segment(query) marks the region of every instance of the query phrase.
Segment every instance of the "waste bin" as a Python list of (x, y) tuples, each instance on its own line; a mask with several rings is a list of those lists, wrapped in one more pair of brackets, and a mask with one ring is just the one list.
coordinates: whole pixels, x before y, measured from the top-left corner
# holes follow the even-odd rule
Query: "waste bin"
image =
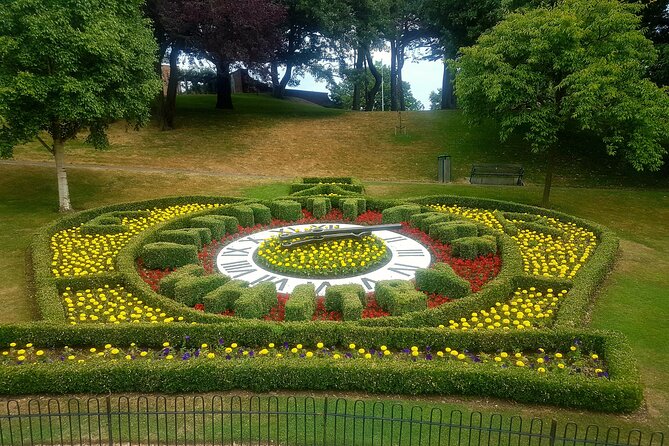
[(448, 155), (438, 155), (438, 181), (442, 183), (447, 183), (451, 182), (451, 157)]

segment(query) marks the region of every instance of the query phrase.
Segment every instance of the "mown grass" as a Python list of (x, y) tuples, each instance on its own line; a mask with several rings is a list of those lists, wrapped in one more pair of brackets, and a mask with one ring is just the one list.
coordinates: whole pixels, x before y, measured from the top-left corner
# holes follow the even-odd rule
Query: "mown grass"
[[(436, 176), (436, 155), (446, 150), (454, 156), (455, 176), (466, 176), (465, 161), (526, 161), (531, 182), (540, 182), (540, 170), (518, 140), (500, 147), (491, 126), (479, 128), (479, 133), (465, 127), (460, 114), (451, 112), (407, 114), (408, 136), (394, 136), (394, 114), (346, 113), (252, 96), (235, 98), (236, 112), (213, 112), (209, 97), (186, 98), (179, 103), (181, 129), (166, 134), (150, 128), (137, 132), (116, 125), (112, 130), (112, 150), (98, 153), (77, 143), (68, 149), (69, 161), (117, 166), (125, 165), (221, 172), (227, 176), (216, 177), (193, 174), (74, 169), (69, 171), (73, 205), (79, 210), (111, 203), (182, 194), (215, 194), (267, 198), (286, 195), (289, 179), (304, 174), (349, 174), (372, 180), (391, 179), (396, 182), (367, 181), (368, 194), (379, 197), (404, 197), (437, 194), (455, 194), (503, 199), (530, 204), (540, 203), (541, 185), (534, 184), (524, 187), (495, 187), (460, 184), (443, 185), (426, 182)], [(623, 417), (474, 399), (441, 398), (437, 401), (453, 408), (529, 416), (536, 415), (601, 425), (640, 425), (669, 432), (669, 348), (666, 317), (669, 312), (669, 226), (669, 192), (665, 189), (577, 188), (560, 186), (566, 184), (610, 185), (620, 179), (600, 180), (583, 161), (571, 166), (572, 178), (562, 178), (552, 193), (553, 208), (610, 226), (622, 237), (620, 260), (598, 296), (591, 315), (592, 327), (619, 330), (627, 335), (635, 350), (646, 389), (646, 406), (636, 414)], [(33, 299), (29, 298), (24, 255), (35, 229), (58, 217), (55, 175), (50, 168), (0, 165), (0, 303), (5, 311), (0, 313), (0, 322), (29, 321), (36, 317)], [(17, 159), (50, 160), (36, 144), (17, 148)]]

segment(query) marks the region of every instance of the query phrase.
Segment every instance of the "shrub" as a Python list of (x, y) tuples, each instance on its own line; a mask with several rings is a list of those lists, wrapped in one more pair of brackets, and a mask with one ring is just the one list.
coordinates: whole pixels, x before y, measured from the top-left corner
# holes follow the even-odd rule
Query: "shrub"
[(358, 296), (354, 294), (347, 294), (343, 296), (341, 312), (342, 314), (342, 319), (345, 321), (355, 321), (361, 319), (364, 307), (362, 302)]
[(421, 212), (421, 208), (419, 205), (409, 204), (405, 204), (384, 209), (382, 212), (382, 220), (384, 224), (400, 223), (405, 221), (409, 221), (412, 215), (417, 214)]
[(185, 277), (178, 281), (175, 287), (175, 300), (189, 307), (199, 303), (203, 303), (204, 296), (212, 291), (228, 282), (230, 278), (224, 275), (215, 274), (217, 275), (201, 276), (203, 277), (189, 276)]
[(161, 294), (171, 298), (175, 298), (175, 290), (177, 282), (183, 278), (192, 276), (197, 277), (204, 276), (206, 272), (202, 266), (197, 264), (189, 264), (174, 271), (170, 274), (162, 278), (159, 283), (159, 289)]
[(334, 285), (327, 287), (325, 295), (325, 307), (327, 311), (343, 311), (343, 302), (346, 296), (355, 296), (361, 303), (366, 304), (366, 297), (364, 288), (359, 284), (348, 284), (346, 285)]
[(221, 313), (234, 308), (234, 304), (241, 295), (244, 290), (248, 288), (248, 282), (240, 280), (230, 280), (230, 281), (210, 292), (204, 296), (203, 301), (205, 307), (205, 311), (211, 313)]
[(301, 203), (291, 200), (276, 200), (269, 203), (269, 207), (274, 218), (284, 221), (295, 221), (301, 219), (303, 216)]
[(415, 279), (417, 288), (428, 293), (435, 293), (441, 295), (447, 296), (452, 299), (456, 299), (461, 298), (471, 293), (471, 287), (468, 281), (458, 276), (448, 264), (444, 263), (436, 263), (432, 268), (426, 269), (417, 269)]
[(266, 225), (271, 223), (272, 218), (270, 209), (266, 206), (262, 204), (258, 203), (252, 203), (247, 206), (252, 209), (254, 221), (254, 224)]
[(285, 320), (290, 321), (311, 320), (315, 310), (316, 293), (314, 284), (309, 283), (296, 286), (292, 292), (290, 297), (286, 303), (285, 310)]
[(256, 224), (255, 219), (255, 214), (259, 213), (264, 220), (267, 216), (263, 216), (264, 211), (256, 210), (249, 205), (233, 205), (231, 206), (220, 207), (214, 210), (214, 213), (218, 215), (234, 217), (237, 221), (233, 230), (232, 225), (232, 221), (228, 221), (226, 225), (226, 231), (231, 234), (237, 232), (237, 225), (244, 227), (252, 227)]
[(312, 213), (315, 218), (321, 218), (325, 216), (331, 209), (331, 202), (328, 198), (322, 197), (316, 197), (307, 199), (307, 210)]
[(81, 227), (81, 233), (89, 235), (101, 235), (122, 233), (127, 231), (128, 227), (122, 224), (122, 221), (120, 217), (114, 216), (107, 214), (103, 214), (85, 223)]
[(197, 245), (186, 245), (168, 242), (147, 243), (142, 249), (141, 256), (146, 267), (150, 269), (160, 269), (173, 268), (199, 262)]
[(157, 236), (158, 240), (162, 242), (168, 242), (187, 245), (194, 245), (201, 249), (204, 244), (209, 243), (212, 239), (212, 235), (210, 229), (206, 228), (184, 228), (186, 229), (165, 230), (158, 233)]
[(414, 288), (411, 282), (400, 280), (377, 281), (375, 288), (375, 295), (377, 303), (386, 311), (393, 315), (400, 315), (411, 312), (423, 310), (427, 308), (427, 296)]
[(488, 236), (472, 237), (463, 237), (452, 241), (452, 254), (457, 257), (468, 259), (474, 259), (477, 257), (482, 255), (493, 254), (497, 252), (497, 244), (494, 236), (486, 235)]
[(443, 243), (449, 243), (458, 238), (477, 236), (478, 230), (476, 224), (457, 221), (451, 221), (447, 222), (432, 224), (429, 228), (429, 236)]
[(258, 319), (268, 314), (272, 308), (278, 304), (276, 292), (276, 285), (271, 282), (263, 282), (255, 286), (244, 290), (241, 295), (234, 304), (235, 314), (241, 318), (252, 319)]
[(193, 227), (204, 227), (209, 229), (213, 240), (219, 240), (226, 235), (226, 225), (225, 221), (220, 219), (213, 215), (209, 215), (205, 216), (195, 217), (190, 220), (190, 225)]

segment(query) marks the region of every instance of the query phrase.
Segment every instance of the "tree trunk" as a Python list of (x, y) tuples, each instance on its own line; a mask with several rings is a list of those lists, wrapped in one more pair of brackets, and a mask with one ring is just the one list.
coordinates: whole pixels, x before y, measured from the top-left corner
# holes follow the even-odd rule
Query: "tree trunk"
[(59, 201), (59, 206), (60, 212), (67, 212), (72, 210), (70, 199), (67, 175), (65, 168), (65, 153), (64, 140), (60, 138), (54, 138), (53, 143), (53, 151), (56, 167)]
[(170, 71), (166, 95), (163, 109), (162, 130), (169, 130), (174, 129), (174, 121), (176, 109), (176, 99), (178, 87), (179, 72), (178, 63), (178, 57), (181, 51), (181, 45), (175, 42), (172, 46), (170, 56)]
[(365, 48), (365, 55), (367, 62), (368, 67), (375, 81), (373, 87), (367, 92), (366, 103), (366, 111), (371, 111), (374, 109), (375, 99), (377, 95), (380, 90), (382, 83), (382, 79), (381, 75), (374, 65), (370, 50), (367, 48)]
[(228, 61), (216, 62), (217, 76), (216, 86), (217, 88), (217, 100), (215, 109), (233, 109), (231, 94), (232, 94), (231, 83), (231, 78), (229, 70), (230, 65)]
[[(283, 99), (285, 96), (285, 91), (286, 87), (292, 76), (293, 63), (288, 63), (286, 66), (286, 71), (280, 81), (276, 85), (274, 82), (274, 73), (272, 74), (273, 88), (273, 96), (279, 99)], [(278, 70), (277, 68), (276, 77), (278, 81)]]
[(448, 61), (444, 59), (444, 69), (442, 81), (442, 86), (441, 103), (440, 107), (442, 110), (455, 108), (454, 95), (453, 81), (451, 71), (448, 66)]
[(545, 181), (541, 206), (547, 208), (550, 206), (550, 192), (552, 184), (554, 165), (553, 157), (549, 152), (547, 161)]
[(280, 81), (278, 73), (278, 62), (272, 61), (270, 65), (270, 73), (272, 85), (272, 95), (275, 97), (281, 97), (279, 92), (280, 88)]
[(397, 92), (396, 85), (397, 87), (396, 78), (396, 51), (397, 45), (395, 40), (390, 40), (391, 50), (391, 55), (390, 78), (390, 85), (391, 107), (391, 111), (395, 111), (398, 109)]
[(352, 110), (356, 111), (360, 111), (361, 85), (363, 70), (363, 48), (358, 48), (356, 57), (355, 70), (355, 74), (353, 94), (352, 101)]
[(404, 63), (404, 46), (400, 43), (397, 48), (397, 71), (396, 75), (397, 79), (397, 84), (396, 88), (397, 92), (399, 111), (406, 111), (405, 97), (403, 87), (402, 71)]

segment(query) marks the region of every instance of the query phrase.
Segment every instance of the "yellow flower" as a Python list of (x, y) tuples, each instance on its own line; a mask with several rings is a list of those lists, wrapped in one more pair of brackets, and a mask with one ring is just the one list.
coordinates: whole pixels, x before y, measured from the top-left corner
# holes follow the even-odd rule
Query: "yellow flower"
[(232, 343), (230, 347), (233, 348), (233, 349), (238, 347), (239, 346), (235, 343)]
[(296, 347), (297, 349), (301, 349), (303, 348), (302, 344), (297, 344)]
[(516, 365), (519, 367), (523, 367), (525, 365), (524, 362), (519, 360), (519, 361), (516, 362)]
[(115, 348), (114, 347), (111, 351), (111, 354), (115, 355), (119, 353), (119, 349)]
[(167, 355), (165, 358), (165, 359), (170, 360), (174, 358), (174, 356), (170, 354), (171, 355)]
[(341, 356), (338, 354), (334, 354), (333, 357), (333, 359), (337, 360), (340, 359)]
[(110, 344), (106, 344), (105, 347), (105, 349), (109, 349), (113, 346)]
[(457, 358), (460, 360), (466, 359), (464, 358), (466, 357), (463, 353), (459, 353), (461, 354), (458, 354)]
[(12, 342), (8, 345), (10, 345), (10, 347), (16, 347), (17, 343), (16, 345), (16, 342)]
[(591, 357), (592, 359), (597, 360), (599, 358), (597, 354), (592, 354)]
[(306, 354), (306, 357), (309, 358), (313, 357), (313, 353), (310, 351), (309, 350)]
[(215, 353), (211, 352), (210, 351), (207, 355), (207, 358), (211, 359), (215, 357)]
[(37, 350), (36, 353), (37, 356), (41, 356), (44, 355), (44, 351), (42, 350)]
[(68, 360), (74, 360), (75, 358), (75, 356), (74, 355), (70, 355), (66, 358), (68, 358)]
[(147, 356), (148, 352), (147, 354), (147, 351), (142, 351), (140, 354), (140, 356), (144, 357)]
[[(19, 356), (18, 355), (17, 360), (21, 361), (25, 360), (25, 356)], [(71, 359), (73, 359), (72, 357)]]
[(94, 353), (98, 350), (97, 349), (93, 347), (88, 350), (92, 353)]
[(201, 345), (201, 349), (202, 348), (204, 349), (208, 347), (208, 344), (204, 343)]
[(275, 344), (273, 343), (269, 343), (268, 346), (270, 348), (274, 348)]
[(350, 348), (348, 349), (355, 349), (356, 345), (354, 343), (350, 343), (348, 347)]
[(28, 343), (27, 345), (26, 343), (26, 348), (30, 348), (34, 345), (32, 343)]
[(165, 342), (161, 345), (163, 345), (163, 347), (169, 347), (170, 345), (170, 343), (169, 342)]
[(317, 344), (317, 348), (322, 349), (324, 346), (325, 345), (321, 342), (318, 342)]
[(540, 373), (544, 373), (546, 372), (545, 368), (541, 367), (540, 367), (536, 370)]

